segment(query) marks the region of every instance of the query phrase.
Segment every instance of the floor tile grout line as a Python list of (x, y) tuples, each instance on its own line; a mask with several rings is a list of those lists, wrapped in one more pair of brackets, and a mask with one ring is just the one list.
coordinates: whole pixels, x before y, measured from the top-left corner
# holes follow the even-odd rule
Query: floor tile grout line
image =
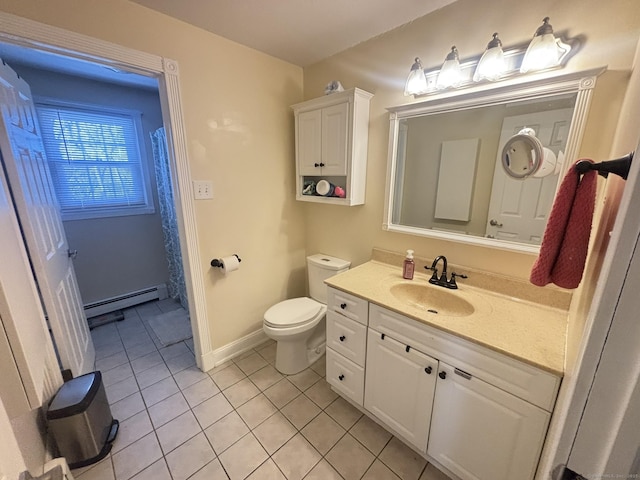
[[(376, 460), (378, 460), (395, 474), (391, 467), (381, 460), (379, 456), (389, 444), (394, 437), (393, 435), (390, 437), (382, 448), (379, 454), (376, 454), (359, 441), (351, 432), (360, 420), (362, 417), (362, 411), (358, 420), (355, 422), (347, 429), (338, 424), (345, 430), (335, 442), (325, 455), (324, 455), (319, 452), (302, 430), (312, 422), (322, 413), (326, 413), (326, 409), (328, 408), (341, 397), (337, 397), (323, 408), (311, 399), (306, 393), (311, 388), (322, 380), (326, 381), (326, 377), (312, 369), (318, 377), (313, 383), (309, 385), (303, 390), (297, 385), (289, 380), (290, 375), (285, 375), (277, 381), (263, 389), (258, 386), (254, 380), (249, 377), (254, 374), (267, 367), (273, 367), (272, 363), (261, 355), (260, 351), (268, 347), (270, 345), (266, 345), (259, 349), (256, 347), (247, 351), (243, 357), (244, 358), (254, 354), (258, 354), (267, 363), (255, 371), (248, 374), (237, 365), (236, 359), (231, 359), (228, 366), (235, 365), (242, 372), (243, 378), (227, 386), (225, 390), (231, 387), (246, 378), (255, 386), (258, 391), (258, 393), (237, 406), (238, 407), (231, 405), (232, 410), (226, 415), (212, 424), (213, 425), (232, 413), (236, 413), (242, 421), (249, 431), (234, 443), (228, 446), (224, 450), (219, 453), (215, 450), (205, 432), (206, 428), (202, 428), (202, 426), (198, 420), (199, 432), (195, 435), (186, 440), (178, 446), (170, 451), (174, 451), (174, 450), (201, 433), (204, 433), (205, 437), (215, 456), (216, 457), (191, 475), (194, 475), (203, 468), (210, 463), (217, 460), (225, 472), (226, 475), (229, 476), (227, 471), (220, 459), (220, 455), (237, 443), (240, 439), (245, 438), (247, 434), (251, 433), (255, 437), (254, 431), (267, 420), (278, 413), (283, 415), (282, 410), (301, 395), (304, 395), (306, 399), (312, 402), (319, 410), (317, 414), (315, 415), (299, 428), (293, 424), (296, 433), (275, 451), (271, 454), (267, 454), (267, 458), (255, 469), (248, 475), (250, 475), (254, 472), (270, 459), (271, 459), (278, 469), (280, 471), (282, 471), (279, 465), (273, 460), (273, 456), (293, 438), (299, 433), (313, 448), (318, 454), (320, 458), (305, 475), (305, 479), (315, 467), (324, 459), (329, 465), (333, 465), (325, 458), (335, 446), (342, 439), (348, 434), (361, 445), (373, 456), (373, 460), (363, 474), (363, 476), (371, 469)], [(238, 409), (240, 408), (248, 402), (260, 395), (260, 393), (264, 395), (269, 403), (275, 408), (274, 412), (251, 429), (243, 417), (238, 413)], [(296, 388), (299, 393), (292, 399), (280, 407), (275, 406), (269, 397), (264, 393), (270, 388), (281, 382), (286, 379)], [(219, 392), (208, 398), (192, 406), (192, 405), (187, 402), (188, 408), (182, 415), (188, 411), (189, 411), (195, 416), (193, 409), (202, 403), (214, 397), (220, 393), (224, 393), (224, 390), (220, 389), (218, 385), (212, 377), (211, 372), (203, 372), (208, 374), (209, 377), (217, 388), (219, 389)], [(179, 393), (186, 399), (184, 395), (184, 390), (194, 385), (199, 382), (205, 380), (203, 379), (192, 384), (182, 387), (178, 387)], [(137, 393), (141, 394), (142, 390), (138, 382), (137, 378), (135, 378), (138, 391), (122, 399), (121, 400)], [(169, 469), (164, 451), (161, 449), (163, 459), (172, 478), (171, 470)], [(152, 428), (153, 430), (159, 445), (160, 445), (159, 439), (157, 435), (157, 430), (160, 426), (156, 428), (152, 421)], [(150, 419), (149, 407), (142, 396), (146, 412)], [(170, 375), (175, 382), (175, 375), (184, 369), (174, 372), (170, 371)], [(115, 475), (115, 466), (113, 463), (113, 454), (110, 454), (110, 461)], [(134, 476), (137, 475), (153, 465), (156, 461), (135, 474)], [(428, 461), (422, 469), (419, 476), (423, 474), (428, 465)], [(162, 360), (168, 368), (165, 358), (161, 356)], [(331, 419), (335, 421), (336, 420), (327, 413)], [(155, 346), (156, 350), (160, 350), (156, 344)], [(128, 359), (128, 354), (125, 348), (125, 353)], [(144, 388), (148, 388), (158, 382), (155, 383)], [(257, 442), (264, 448), (260, 442)], [(129, 364), (131, 364), (131, 360), (129, 360)], [(228, 400), (227, 397), (223, 395)], [(123, 479), (115, 479), (119, 480)]]

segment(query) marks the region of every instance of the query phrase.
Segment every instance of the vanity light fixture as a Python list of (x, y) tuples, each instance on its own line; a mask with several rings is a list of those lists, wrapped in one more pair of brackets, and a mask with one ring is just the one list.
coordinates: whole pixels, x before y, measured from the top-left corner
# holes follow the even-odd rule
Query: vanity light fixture
[(424, 69), (419, 58), (416, 57), (411, 69), (405, 85), (404, 96), (415, 95), (419, 95), (427, 92), (428, 88), (427, 80), (425, 74)]
[(548, 17), (546, 17), (528, 46), (524, 43), (505, 50), (496, 32), (482, 56), (460, 61), (457, 48), (453, 45), (441, 68), (423, 70), (420, 60), (416, 57), (405, 85), (404, 95), (419, 96), (438, 93), (445, 89), (470, 87), (482, 82), (492, 82), (514, 77), (525, 73), (564, 67), (572, 51), (579, 47), (579, 40), (575, 38), (568, 39), (569, 44), (554, 36)]
[(545, 17), (542, 24), (536, 31), (533, 38), (530, 43), (524, 56), (520, 69), (520, 73), (526, 73), (530, 71), (536, 71), (558, 66), (571, 50), (571, 46), (563, 42), (554, 36), (552, 27), (549, 23), (549, 17)]
[(438, 75), (436, 83), (436, 89), (441, 90), (446, 88), (459, 86), (462, 80), (462, 73), (460, 68), (459, 55), (456, 46), (452, 46), (450, 51), (446, 58)]
[(473, 79), (476, 82), (484, 80), (494, 81), (499, 79), (505, 72), (507, 67), (501, 41), (498, 37), (497, 31), (493, 36), (492, 40), (488, 43), (487, 48), (480, 59), (474, 74)]

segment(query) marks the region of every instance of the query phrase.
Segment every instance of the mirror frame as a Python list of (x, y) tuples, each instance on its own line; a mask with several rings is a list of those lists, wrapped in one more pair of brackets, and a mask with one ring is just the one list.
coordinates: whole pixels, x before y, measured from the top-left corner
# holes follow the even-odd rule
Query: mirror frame
[(565, 94), (576, 94), (576, 101), (565, 149), (565, 163), (558, 179), (563, 177), (567, 168), (576, 161), (579, 148), (581, 144), (597, 77), (605, 71), (604, 67), (548, 77), (543, 73), (535, 76), (505, 81), (498, 84), (491, 84), (460, 91), (451, 91), (435, 96), (430, 96), (427, 100), (388, 108), (390, 124), (384, 213), (382, 229), (388, 231), (488, 247), (524, 253), (535, 254), (539, 253), (539, 246), (477, 236), (402, 225), (392, 223), (396, 180), (398, 163), (396, 154), (399, 140), (400, 121), (412, 117), (464, 110), (520, 101), (533, 100), (549, 96)]

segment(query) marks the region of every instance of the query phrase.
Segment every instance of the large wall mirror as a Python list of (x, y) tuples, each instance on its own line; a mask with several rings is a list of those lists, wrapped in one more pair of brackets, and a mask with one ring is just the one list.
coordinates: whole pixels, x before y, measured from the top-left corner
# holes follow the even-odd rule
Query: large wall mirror
[[(537, 252), (559, 182), (568, 167), (576, 160), (597, 75), (601, 73), (601, 69), (527, 81), (519, 81), (465, 93), (434, 97), (422, 102), (390, 108), (390, 136), (385, 213), (383, 228), (387, 230), (531, 253)], [(506, 174), (502, 160), (502, 151), (507, 141), (525, 128), (532, 129), (553, 160), (536, 174), (522, 179)]]

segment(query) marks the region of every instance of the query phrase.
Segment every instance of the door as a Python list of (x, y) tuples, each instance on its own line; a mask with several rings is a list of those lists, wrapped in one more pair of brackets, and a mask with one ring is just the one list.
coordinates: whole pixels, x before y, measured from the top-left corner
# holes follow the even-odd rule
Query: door
[(487, 237), (536, 244), (540, 244), (558, 184), (558, 173), (541, 178), (529, 177), (524, 180), (513, 179), (504, 172), (501, 161), (501, 152), (508, 139), (525, 127), (533, 128), (541, 142), (558, 156), (559, 152), (564, 151), (573, 112), (570, 108), (538, 113), (506, 117), (503, 122), (494, 174), (486, 231)]
[(385, 423), (422, 452), (426, 452), (438, 365), (438, 361), (387, 336), (383, 335), (369, 328), (367, 353), (365, 391), (365, 408)]
[(535, 406), (444, 363), (440, 363), (427, 453), (441, 464), (464, 480), (530, 480), (534, 476), (551, 414)]
[(298, 169), (300, 175), (312, 176), (321, 174), (321, 169), (320, 165), (322, 161), (321, 151), (322, 145), (321, 137), (322, 133), (322, 121), (321, 110), (313, 110), (306, 112), (302, 112), (298, 114), (296, 119), (297, 125), (296, 132)]
[(321, 174), (324, 176), (343, 176), (347, 174), (347, 163), (349, 139), (349, 112), (350, 104), (346, 102), (334, 106), (328, 107), (322, 109), (322, 169)]
[(32, 265), (63, 369), (69, 369), (74, 377), (94, 370), (95, 353), (78, 288), (72, 263), (41, 139), (29, 85), (4, 63), (0, 66), (0, 101), (2, 112), (0, 123), (0, 149), (3, 153), (3, 163), (19, 218)]

